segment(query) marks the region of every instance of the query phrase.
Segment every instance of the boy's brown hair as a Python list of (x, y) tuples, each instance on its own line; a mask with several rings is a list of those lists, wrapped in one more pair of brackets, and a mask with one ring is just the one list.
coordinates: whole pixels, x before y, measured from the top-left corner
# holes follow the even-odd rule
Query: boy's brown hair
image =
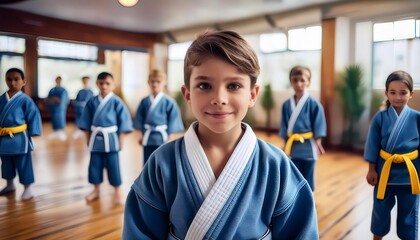
[(189, 88), (191, 74), (193, 67), (198, 66), (205, 60), (211, 57), (216, 57), (226, 61), (234, 65), (242, 72), (250, 76), (251, 82), (251, 86), (254, 86), (260, 73), (260, 69), (257, 56), (251, 46), (244, 40), (242, 36), (235, 32), (231, 31), (207, 31), (202, 34), (198, 35), (196, 39), (187, 50), (184, 62), (184, 83), (187, 88)]
[(292, 68), (289, 75), (289, 80), (291, 80), (293, 76), (303, 76), (305, 73), (305, 71), (309, 74), (308, 79), (310, 82), (311, 78), (311, 73), (310, 69), (304, 66), (297, 65)]
[(166, 80), (166, 74), (164, 72), (157, 69), (153, 69), (150, 73), (148, 77), (149, 81), (152, 78), (157, 78), (162, 80)]

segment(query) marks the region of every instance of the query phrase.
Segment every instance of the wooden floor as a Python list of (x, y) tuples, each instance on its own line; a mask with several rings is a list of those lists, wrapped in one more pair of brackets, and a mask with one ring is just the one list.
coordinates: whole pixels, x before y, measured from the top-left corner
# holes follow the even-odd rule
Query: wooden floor
[[(48, 124), (44, 124), (44, 136), (35, 138), (36, 149), (33, 153), (33, 159), (36, 181), (33, 187), (35, 197), (31, 200), (22, 202), (20, 199), (23, 189), (16, 179), (17, 191), (7, 196), (0, 197), (0, 239), (120, 239), (124, 206), (112, 204), (112, 197), (113, 191), (106, 180), (102, 185), (101, 200), (88, 204), (83, 197), (93, 189), (87, 182), (88, 154), (85, 139), (74, 140), (70, 138), (75, 129), (74, 125), (69, 125), (66, 130), (70, 136), (67, 141), (49, 140), (45, 137), (51, 132), (51, 128)], [(370, 226), (370, 217), (372, 205), (372, 188), (365, 181), (367, 166), (360, 155), (337, 152), (328, 152), (319, 159), (316, 171), (316, 186), (315, 196), (318, 218), (320, 239), (358, 239), (371, 239)], [(133, 133), (126, 137), (124, 148), (120, 153), (120, 163), (123, 180), (123, 192), (127, 194), (133, 181), (141, 171), (141, 165), (142, 151), (136, 140), (137, 134)], [(385, 239), (397, 239), (395, 232), (395, 214), (393, 211), (393, 222), (391, 231)], [(274, 135), (268, 137), (264, 134), (257, 135), (278, 145), (278, 138)], [(5, 186), (5, 180), (0, 179), (0, 187)]]

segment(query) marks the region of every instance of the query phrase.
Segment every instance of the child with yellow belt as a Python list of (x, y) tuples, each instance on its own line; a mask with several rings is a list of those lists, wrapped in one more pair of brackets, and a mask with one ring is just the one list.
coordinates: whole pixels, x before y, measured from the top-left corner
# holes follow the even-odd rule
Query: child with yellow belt
[(26, 95), (21, 91), (26, 82), (23, 71), (16, 68), (11, 68), (6, 73), (6, 82), (9, 90), (0, 96), (0, 157), (2, 161), (2, 165), (1, 170), (3, 179), (7, 180), (7, 184), (0, 192), (0, 196), (15, 191), (14, 179), (18, 171), (20, 183), (24, 185), (24, 191), (22, 195), (22, 200), (32, 199), (33, 195), (30, 185), (34, 182), (34, 176), (32, 164), (31, 152), (34, 148), (31, 137), (41, 135), (42, 129), (41, 117), (38, 109), (33, 100)]
[(390, 229), (390, 213), (396, 202), (398, 203), (397, 220), (397, 235), (402, 239), (418, 239), (418, 219), (419, 195), (420, 191), (418, 173), (420, 165), (418, 157), (420, 130), (420, 113), (407, 106), (408, 101), (413, 97), (413, 81), (410, 75), (403, 71), (395, 71), (389, 75), (386, 81), (386, 87), (385, 94), (388, 100), (386, 109), (379, 111), (372, 120), (365, 148), (364, 158), (369, 162), (369, 170), (367, 176), (367, 182), (374, 186), (374, 202), (371, 226), (371, 230), (374, 235), (374, 239), (380, 239), (388, 233)]
[(316, 161), (319, 155), (325, 152), (321, 142), (322, 138), (326, 136), (326, 122), (322, 105), (308, 94), (308, 89), (311, 77), (311, 72), (308, 67), (300, 66), (296, 66), (291, 69), (289, 77), (292, 86), (295, 92), (295, 94), (283, 104), (282, 109), (281, 123), (279, 133), (280, 137), (286, 141), (285, 152), (296, 166), (308, 182), (313, 192), (315, 188), (314, 176)]

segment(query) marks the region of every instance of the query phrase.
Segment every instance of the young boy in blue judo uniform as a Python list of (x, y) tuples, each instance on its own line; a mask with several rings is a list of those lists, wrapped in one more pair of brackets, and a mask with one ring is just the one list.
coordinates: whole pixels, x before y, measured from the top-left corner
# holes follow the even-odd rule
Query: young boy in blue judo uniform
[(98, 75), (96, 82), (100, 92), (97, 96), (91, 98), (87, 103), (83, 111), (81, 122), (79, 127), (87, 133), (86, 135), (90, 152), (91, 151), (88, 175), (89, 183), (94, 184), (94, 190), (85, 198), (89, 202), (98, 199), (100, 195), (100, 185), (103, 180), (103, 172), (104, 168), (107, 170), (108, 180), (115, 190), (114, 199), (114, 203), (118, 204), (122, 203), (120, 186), (122, 182), (121, 179), (119, 163), (119, 152), (122, 148), (123, 136), (132, 131), (132, 125), (131, 116), (128, 109), (120, 98), (111, 91), (115, 88), (113, 76), (109, 73), (103, 72)]
[(31, 152), (34, 148), (31, 137), (41, 135), (42, 131), (42, 124), (39, 110), (31, 98), (30, 98), (21, 91), (26, 82), (24, 74), (22, 70), (15, 68), (11, 68), (6, 73), (6, 82), (9, 90), (0, 96), (0, 156), (2, 163), (1, 167), (2, 177), (7, 181), (7, 185), (0, 192), (0, 196), (15, 191), (14, 179), (17, 171), (19, 175), (20, 183), (24, 185), (24, 191), (22, 195), (22, 200), (32, 199), (33, 195), (30, 185), (34, 182), (34, 176), (32, 164)]
[(191, 125), (183, 137), (165, 144), (153, 152), (139, 177), (135, 181), (127, 198), (124, 215), (123, 239), (318, 239), (317, 220), (312, 191), (306, 181), (282, 151), (276, 147), (257, 138), (250, 126), (242, 122), (249, 108), (254, 106), (260, 88), (255, 84), (260, 70), (256, 54), (246, 41), (236, 32), (228, 31), (216, 31), (200, 34), (187, 51), (184, 64), (184, 85), (181, 92), (198, 121)]
[(291, 69), (289, 76), (290, 82), (294, 90), (295, 94), (283, 104), (282, 108), (281, 123), (279, 133), (280, 137), (286, 141), (285, 148), (285, 152), (308, 182), (311, 188), (313, 192), (315, 188), (314, 174), (316, 162), (318, 155), (325, 153), (322, 143), (322, 137), (326, 137), (326, 122), (323, 107), (317, 100), (310, 96), (308, 92), (311, 76), (311, 71), (306, 67), (300, 66), (296, 66)]
[(57, 85), (49, 91), (47, 99), (48, 109), (51, 115), (51, 120), (53, 131), (49, 136), (50, 139), (54, 139), (57, 138), (63, 141), (67, 139), (67, 136), (65, 132), (66, 120), (66, 113), (68, 105), (68, 94), (66, 89), (61, 86), (62, 79), (59, 75), (55, 81)]
[[(75, 119), (77, 128), (80, 124), (83, 111), (84, 108), (88, 100), (93, 96), (93, 92), (89, 86), (89, 84), (90, 78), (87, 76), (83, 76), (82, 79), (83, 88), (79, 91), (74, 101), (73, 102), (73, 108), (75, 112)], [(83, 138), (85, 135), (85, 133), (79, 129), (77, 129), (73, 134), (73, 139)]]
[(418, 224), (419, 196), (420, 190), (418, 173), (420, 168), (420, 160), (418, 156), (420, 140), (420, 112), (414, 110), (407, 106), (408, 101), (413, 97), (413, 81), (410, 75), (403, 71), (397, 71), (390, 74), (386, 81), (386, 87), (385, 94), (387, 98), (387, 105), (386, 109), (379, 111), (374, 117), (371, 123), (365, 148), (364, 158), (369, 162), (369, 170), (367, 176), (367, 182), (374, 186), (374, 201), (371, 226), (371, 230), (374, 235), (374, 239), (380, 239), (388, 233), (390, 229), (390, 213), (396, 202), (398, 203), (397, 218), (397, 234), (399, 238), (406, 240), (418, 239)]
[(166, 77), (164, 73), (158, 70), (154, 70), (149, 74), (148, 83), (151, 91), (150, 95), (142, 99), (135, 114), (134, 123), (134, 128), (140, 131), (140, 135), (139, 144), (143, 145), (143, 166), (151, 154), (151, 153), (164, 143), (174, 138), (174, 134), (183, 131), (184, 127), (179, 109), (176, 102), (170, 97), (163, 92), (166, 85)]

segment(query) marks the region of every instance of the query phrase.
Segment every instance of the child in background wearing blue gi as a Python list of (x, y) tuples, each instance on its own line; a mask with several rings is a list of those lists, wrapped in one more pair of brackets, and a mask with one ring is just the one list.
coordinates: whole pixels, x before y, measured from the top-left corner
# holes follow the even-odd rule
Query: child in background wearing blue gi
[(1, 170), (3, 179), (7, 180), (7, 185), (0, 192), (0, 196), (15, 191), (14, 179), (17, 171), (19, 175), (20, 183), (24, 185), (24, 191), (21, 198), (24, 200), (32, 199), (33, 195), (30, 184), (34, 183), (34, 176), (32, 164), (31, 152), (34, 148), (31, 137), (41, 135), (42, 131), (42, 124), (39, 110), (31, 98), (30, 98), (21, 91), (26, 82), (24, 74), (22, 70), (15, 68), (11, 68), (6, 73), (6, 82), (9, 89), (7, 92), (0, 96), (0, 157), (2, 161)]
[(254, 106), (260, 89), (256, 83), (260, 70), (256, 54), (247, 42), (236, 32), (228, 31), (210, 31), (198, 36), (189, 48), (184, 61), (184, 84), (181, 89), (185, 100), (198, 121), (193, 123), (182, 137), (162, 145), (152, 153), (140, 175), (134, 183), (127, 198), (124, 215), (123, 239), (295, 239), (318, 239), (317, 220), (312, 191), (307, 182), (282, 151), (273, 145), (258, 139), (250, 126), (242, 122), (249, 108)]
[(309, 95), (308, 89), (311, 78), (311, 72), (308, 67), (300, 66), (296, 66), (291, 69), (289, 76), (290, 82), (295, 93), (292, 97), (283, 104), (282, 108), (281, 123), (279, 133), (280, 137), (286, 141), (285, 148), (285, 152), (308, 182), (313, 192), (315, 189), (315, 184), (314, 175), (316, 162), (319, 154), (324, 154), (325, 151), (322, 145), (322, 137), (326, 137), (326, 122), (323, 107), (318, 101)]
[(122, 148), (123, 136), (132, 131), (132, 125), (131, 116), (128, 109), (120, 98), (112, 92), (115, 87), (113, 76), (109, 73), (103, 72), (97, 76), (96, 84), (100, 91), (99, 95), (91, 98), (87, 103), (83, 111), (82, 118), (79, 127), (86, 132), (86, 136), (90, 152), (91, 151), (88, 175), (89, 183), (94, 184), (94, 189), (90, 194), (86, 196), (86, 200), (90, 202), (99, 198), (100, 194), (100, 185), (103, 180), (103, 175), (104, 167), (107, 171), (108, 180), (115, 190), (114, 199), (114, 203), (118, 204), (122, 203), (122, 195), (120, 187), (122, 182), (121, 179), (119, 163), (119, 152)]
[(50, 139), (55, 139), (57, 138), (63, 141), (67, 140), (67, 135), (65, 131), (66, 123), (66, 118), (68, 103), (68, 94), (66, 89), (61, 86), (62, 82), (62, 77), (58, 76), (55, 81), (57, 85), (49, 91), (47, 99), (48, 109), (51, 115), (51, 120), (53, 131), (48, 137)]
[(148, 78), (148, 83), (151, 92), (150, 95), (142, 99), (135, 114), (134, 123), (134, 128), (140, 131), (139, 144), (143, 146), (143, 166), (151, 154), (151, 153), (164, 143), (175, 138), (175, 134), (183, 131), (184, 127), (178, 105), (174, 100), (163, 92), (166, 85), (166, 75), (162, 72), (158, 70), (152, 70)]
[(369, 162), (369, 170), (366, 177), (369, 184), (374, 186), (374, 201), (371, 226), (371, 230), (374, 235), (375, 240), (380, 239), (388, 233), (390, 229), (391, 211), (397, 201), (398, 206), (397, 213), (397, 234), (399, 238), (406, 240), (418, 239), (418, 224), (419, 196), (420, 190), (418, 173), (420, 168), (420, 159), (418, 158), (420, 131), (420, 112), (414, 110), (407, 106), (408, 101), (413, 97), (413, 81), (410, 75), (403, 71), (395, 71), (388, 76), (385, 85), (386, 89), (385, 94), (387, 98), (386, 109), (379, 111), (374, 117), (371, 123), (365, 148), (364, 158)]
[(81, 124), (80, 123), (83, 111), (84, 108), (87, 102), (93, 95), (93, 93), (89, 86), (89, 84), (90, 78), (87, 76), (83, 76), (82, 79), (83, 88), (79, 91), (74, 101), (73, 102), (73, 108), (75, 112), (76, 116), (75, 117), (76, 127), (78, 128), (73, 134), (73, 139), (83, 138), (86, 134), (77, 127)]

